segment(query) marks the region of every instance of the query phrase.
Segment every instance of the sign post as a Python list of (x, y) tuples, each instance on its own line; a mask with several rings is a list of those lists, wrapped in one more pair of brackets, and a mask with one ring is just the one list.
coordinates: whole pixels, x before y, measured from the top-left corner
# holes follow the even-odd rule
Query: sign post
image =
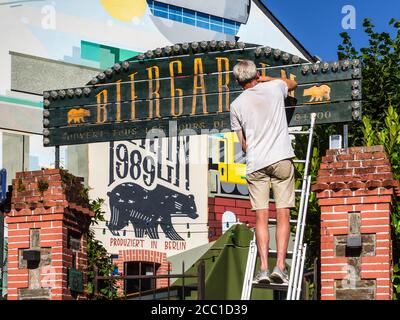
[(58, 169), (60, 168), (60, 146), (56, 145), (58, 146), (55, 146), (55, 168)]

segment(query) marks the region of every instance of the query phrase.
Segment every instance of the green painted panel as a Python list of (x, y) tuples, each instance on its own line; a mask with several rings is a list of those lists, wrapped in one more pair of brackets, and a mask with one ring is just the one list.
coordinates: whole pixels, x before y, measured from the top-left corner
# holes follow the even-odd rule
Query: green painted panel
[(0, 94), (0, 101), (11, 103), (15, 104), (28, 106), (41, 108), (43, 107), (43, 103), (42, 101), (38, 101), (38, 102), (20, 98), (11, 97), (5, 96), (1, 96)]
[(76, 269), (70, 268), (68, 270), (68, 288), (72, 289), (70, 290), (72, 291), (81, 293), (84, 291), (83, 280), (83, 275), (82, 271)]
[(81, 41), (81, 58), (94, 61), (100, 62), (100, 53), (99, 48), (100, 50), (100, 45), (98, 44), (85, 41)]
[(117, 59), (116, 53), (115, 50), (111, 50), (108, 48), (101, 47), (99, 50), (100, 60), (100, 68), (104, 69), (113, 64)]
[(106, 68), (113, 65), (114, 63), (122, 60), (126, 60), (136, 56), (138, 53), (134, 51), (103, 45), (102, 44), (85, 41), (81, 41), (81, 58), (84, 60), (88, 60), (95, 63), (101, 65), (101, 68)]
[(122, 61), (130, 59), (133, 57), (134, 57), (141, 53), (139, 52), (129, 50), (121, 49), (120, 50), (120, 58), (119, 56), (120, 61)]

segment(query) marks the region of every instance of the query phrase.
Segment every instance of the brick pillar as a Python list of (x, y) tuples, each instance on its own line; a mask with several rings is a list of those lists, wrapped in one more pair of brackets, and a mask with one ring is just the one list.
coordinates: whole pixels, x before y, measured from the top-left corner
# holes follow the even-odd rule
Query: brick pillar
[[(89, 209), (88, 201), (85, 197), (81, 183), (83, 179), (75, 177), (62, 170), (56, 169), (18, 173), (13, 182), (13, 187), (11, 203), (11, 211), (7, 214), (6, 221), (8, 225), (8, 299), (13, 300), (36, 299), (49, 299), (56, 300), (85, 298), (84, 292), (86, 281), (87, 256), (86, 251), (86, 236), (93, 214)], [(72, 284), (73, 290), (69, 287), (68, 279)], [(83, 288), (75, 285), (83, 282)]]
[(346, 149), (328, 150), (321, 164), (317, 180), (312, 189), (316, 193), (321, 209), (321, 299), (347, 300), (351, 299), (390, 300), (393, 296), (391, 280), (393, 266), (390, 219), (392, 198), (394, 194), (394, 188), (398, 183), (393, 178), (389, 161), (382, 145), (372, 147), (358, 147)]

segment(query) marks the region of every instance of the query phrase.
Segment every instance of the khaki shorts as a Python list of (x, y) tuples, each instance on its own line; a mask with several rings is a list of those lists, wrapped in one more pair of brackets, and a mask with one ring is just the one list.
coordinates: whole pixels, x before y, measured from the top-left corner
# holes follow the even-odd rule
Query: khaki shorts
[(269, 201), (270, 187), (272, 186), (273, 195), (275, 200), (276, 208), (291, 208), (295, 207), (294, 172), (294, 168), (292, 160), (286, 159), (275, 163), (257, 171), (251, 173), (247, 175), (247, 179), (250, 198), (252, 206), (252, 210), (269, 209)]

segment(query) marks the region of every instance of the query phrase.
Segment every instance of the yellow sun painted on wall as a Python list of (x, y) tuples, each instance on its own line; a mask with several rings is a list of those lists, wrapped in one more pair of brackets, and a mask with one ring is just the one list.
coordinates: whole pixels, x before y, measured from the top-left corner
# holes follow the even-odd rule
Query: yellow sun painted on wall
[(131, 22), (135, 18), (141, 17), (145, 13), (147, 4), (145, 0), (100, 0), (100, 2), (103, 7), (111, 17), (120, 21), (127, 22)]

